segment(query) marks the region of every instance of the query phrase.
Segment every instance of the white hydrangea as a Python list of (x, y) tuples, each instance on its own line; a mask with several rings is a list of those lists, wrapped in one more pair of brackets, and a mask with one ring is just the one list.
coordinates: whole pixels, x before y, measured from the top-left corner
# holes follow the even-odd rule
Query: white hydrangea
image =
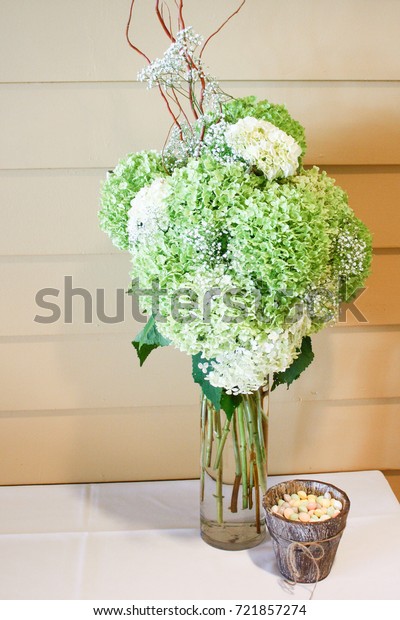
[(164, 228), (167, 224), (167, 214), (164, 199), (167, 193), (168, 186), (164, 178), (157, 178), (150, 185), (143, 188), (139, 191), (131, 202), (131, 208), (128, 213), (128, 229), (129, 241), (133, 246), (141, 238), (153, 235), (159, 228)]
[(269, 374), (285, 370), (297, 356), (303, 337), (307, 332), (310, 326), (310, 321), (305, 314), (300, 320), (295, 323), (287, 330), (274, 330), (266, 334), (262, 342), (253, 341), (251, 348), (239, 347), (233, 351), (222, 353), (205, 368), (201, 369), (212, 386), (224, 388), (229, 394), (252, 393), (264, 384)]
[(227, 128), (225, 136), (226, 142), (235, 155), (242, 157), (248, 164), (256, 167), (264, 173), (268, 180), (294, 175), (299, 165), (298, 160), (302, 152), (299, 144), (289, 135), (268, 121), (251, 117), (245, 117)]

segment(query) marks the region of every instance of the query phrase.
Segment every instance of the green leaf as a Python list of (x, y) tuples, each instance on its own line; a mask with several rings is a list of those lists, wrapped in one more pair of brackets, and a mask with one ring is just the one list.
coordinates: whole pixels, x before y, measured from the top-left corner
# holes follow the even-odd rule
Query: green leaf
[(225, 411), (226, 415), (229, 420), (231, 419), (236, 409), (242, 400), (242, 395), (237, 395), (227, 394), (224, 389), (221, 398), (221, 408)]
[(224, 389), (212, 386), (206, 378), (204, 373), (199, 367), (199, 363), (210, 363), (210, 360), (206, 360), (200, 352), (192, 357), (192, 375), (195, 382), (201, 386), (203, 393), (206, 397), (213, 405), (218, 412), (221, 408), (225, 411), (226, 415), (229, 420), (231, 419), (235, 410), (242, 400), (242, 395), (235, 395), (227, 394)]
[(136, 350), (140, 362), (140, 366), (142, 366), (144, 362), (153, 350), (159, 347), (168, 346), (171, 342), (162, 336), (158, 331), (156, 326), (156, 322), (153, 315), (148, 320), (144, 328), (137, 335), (132, 342), (132, 344)]
[(204, 394), (207, 398), (213, 405), (218, 412), (221, 407), (222, 388), (218, 388), (211, 385), (207, 379), (206, 381), (205, 375), (199, 367), (199, 363), (209, 363), (209, 361), (204, 358), (201, 352), (197, 354), (192, 356), (192, 375), (195, 382), (200, 385)]
[(281, 384), (286, 383), (288, 388), (292, 382), (299, 378), (300, 374), (308, 367), (314, 358), (314, 354), (312, 350), (311, 339), (309, 336), (303, 338), (299, 356), (292, 363), (285, 371), (275, 373), (272, 389), (273, 390)]

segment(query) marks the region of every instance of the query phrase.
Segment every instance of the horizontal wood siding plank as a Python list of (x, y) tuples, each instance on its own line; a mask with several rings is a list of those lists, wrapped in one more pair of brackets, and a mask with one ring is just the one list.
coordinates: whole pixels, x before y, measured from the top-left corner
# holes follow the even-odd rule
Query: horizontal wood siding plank
[[(16, 414), (11, 412), (0, 415), (0, 450), (2, 457), (0, 484), (34, 484), (126, 481), (199, 477), (199, 411), (196, 405), (184, 407), (150, 407), (146, 408), (23, 412)], [(286, 403), (281, 407), (273, 406), (270, 413), (268, 470), (271, 475), (301, 472), (309, 473), (338, 470), (381, 469), (395, 468), (400, 466), (397, 438), (400, 431), (400, 413), (398, 404), (378, 403), (345, 404), (338, 402), (320, 402)]]
[[(396, 404), (358, 404), (335, 402), (316, 402), (286, 403), (282, 408), (272, 407), (269, 426), (271, 439), (269, 456), (272, 472), (285, 474), (298, 472), (349, 471), (368, 469), (397, 468), (400, 464), (400, 453), (398, 449), (398, 439), (400, 431), (400, 401)], [(278, 437), (282, 437), (281, 441), (274, 441)]]
[[(135, 298), (126, 293), (130, 286), (130, 256), (126, 253), (119, 254), (63, 257), (29, 257), (16, 261), (11, 258), (0, 259), (0, 271), (3, 295), (0, 301), (0, 336), (43, 336), (81, 334), (118, 334), (135, 335), (146, 319), (140, 315)], [(366, 283), (366, 287), (352, 305), (343, 307), (339, 322), (339, 326), (369, 326), (400, 325), (400, 254), (394, 255), (377, 255), (373, 257), (372, 274)]]
[[(400, 7), (397, 0), (295, 0), (250, 0), (242, 11), (209, 46), (205, 59), (213, 74), (222, 79), (312, 79), (389, 80), (398, 79), (400, 74), (400, 60), (398, 40), (398, 24), (400, 20)], [(127, 46), (124, 33), (130, 4), (125, 0), (92, 0), (65, 2), (61, 0), (25, 2), (22, 10), (17, 10), (15, 0), (2, 0), (2, 18), (0, 24), (0, 53), (3, 60), (0, 75), (0, 81), (75, 81), (134, 80), (144, 61)], [(154, 15), (153, 3), (146, 0), (136, 0), (131, 33), (133, 40), (153, 58), (163, 53), (168, 44)], [(201, 0), (201, 11), (194, 0), (185, 3), (186, 23), (192, 25), (196, 31), (206, 36), (220, 25), (238, 3)]]
[[(0, 229), (0, 255), (38, 255), (101, 254), (118, 252), (109, 239), (99, 228), (97, 215), (99, 208), (101, 184), (106, 176), (106, 168), (97, 170), (3, 171), (0, 175), (0, 201), (3, 217), (8, 224)], [(371, 172), (368, 167), (344, 167), (326, 167), (327, 171), (349, 194), (349, 202), (355, 212), (373, 232), (373, 242), (375, 248), (400, 247), (400, 211), (398, 204), (400, 193), (400, 169), (396, 167), (373, 167)]]
[(339, 324), (348, 326), (375, 325), (400, 325), (400, 254), (373, 255), (372, 266), (372, 273), (365, 283), (365, 289), (358, 291), (358, 297), (351, 305), (342, 305), (342, 312), (340, 316)]
[[(133, 297), (126, 293), (130, 286), (130, 255), (120, 252), (119, 254), (63, 257), (55, 257), (49, 262), (41, 257), (30, 260), (28, 256), (22, 262), (5, 259), (0, 260), (0, 271), (3, 288), (7, 293), (0, 302), (0, 335), (43, 335), (89, 333), (96, 334), (121, 332), (134, 335), (141, 327), (133, 319)], [(53, 322), (46, 323), (42, 321), (53, 317)]]
[(106, 169), (100, 170), (49, 171), (43, 170), (6, 172), (0, 173), (0, 201), (2, 213), (7, 225), (0, 228), (0, 254), (5, 255), (91, 254), (117, 252), (108, 237), (100, 230), (97, 215), (100, 205), (100, 190), (102, 181), (106, 178)]
[[(3, 127), (0, 155), (0, 169), (111, 167), (126, 153), (143, 149), (162, 148), (169, 128), (169, 117), (157, 92), (148, 92), (142, 84), (83, 85), (79, 84), (41, 84), (35, 85), (4, 85), (0, 87), (0, 116)], [(309, 147), (304, 162), (318, 165), (339, 164), (400, 164), (400, 83), (373, 83), (255, 82), (227, 83), (223, 87), (234, 96), (239, 97), (252, 94), (260, 98), (267, 98), (274, 102), (286, 104), (292, 115), (306, 127)]]
[(363, 398), (394, 398), (400, 396), (400, 385), (398, 379), (398, 370), (400, 366), (400, 330), (396, 328), (340, 328), (335, 327), (326, 329), (312, 337), (315, 358), (312, 364), (292, 386), (287, 390), (285, 386), (279, 386), (273, 393), (272, 402), (295, 401), (299, 404), (304, 400), (337, 400)]
[[(198, 390), (191, 377), (191, 358), (171, 347), (155, 351), (141, 369), (130, 341), (130, 337), (124, 334), (103, 334), (98, 336), (86, 336), (80, 335), (64, 337), (3, 340), (0, 367), (3, 385), (0, 401), (0, 411), (110, 407), (182, 406), (198, 403)], [(314, 363), (288, 391), (282, 385), (273, 393), (273, 403), (368, 398), (394, 398), (400, 396), (398, 373), (400, 361), (400, 330), (387, 328), (331, 328), (313, 337)]]
[(400, 211), (399, 207), (400, 189), (400, 170), (396, 167), (378, 168), (366, 166), (362, 167), (324, 167), (328, 174), (336, 179), (338, 185), (348, 192), (350, 205), (358, 216), (369, 228), (373, 235), (373, 244), (375, 248), (400, 247)]
[(68, 412), (37, 412), (23, 416), (0, 417), (0, 449), (2, 465), (0, 473), (0, 484), (27, 484), (96, 482), (191, 478), (199, 476), (199, 441), (197, 407), (160, 407), (140, 408), (121, 410), (116, 409), (93, 411), (76, 410)]

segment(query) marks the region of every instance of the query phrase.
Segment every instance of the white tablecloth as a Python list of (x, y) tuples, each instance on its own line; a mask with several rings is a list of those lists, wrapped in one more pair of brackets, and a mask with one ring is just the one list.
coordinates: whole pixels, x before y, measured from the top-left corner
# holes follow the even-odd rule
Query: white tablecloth
[[(201, 540), (198, 526), (199, 482), (191, 481), (0, 487), (0, 598), (4, 599), (181, 600), (308, 600), (312, 586), (299, 584), (290, 591), (278, 573), (270, 539), (250, 551), (230, 552), (214, 549)], [(382, 474), (376, 471), (269, 477), (269, 487), (285, 478), (304, 477), (330, 482), (347, 491), (352, 503), (347, 524), (331, 574), (316, 586), (314, 599), (400, 599), (400, 511), (399, 504)]]

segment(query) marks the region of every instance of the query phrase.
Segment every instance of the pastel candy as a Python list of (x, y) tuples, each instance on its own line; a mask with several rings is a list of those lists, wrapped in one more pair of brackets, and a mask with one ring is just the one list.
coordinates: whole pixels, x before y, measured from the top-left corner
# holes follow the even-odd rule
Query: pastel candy
[(324, 495), (317, 496), (313, 494), (307, 494), (305, 490), (300, 490), (296, 493), (288, 494), (284, 494), (283, 498), (279, 498), (276, 504), (271, 507), (271, 513), (280, 515), (289, 520), (296, 521), (303, 523), (311, 522), (313, 523), (322, 522), (338, 516), (343, 507), (342, 501), (335, 500), (329, 492), (324, 493)]

